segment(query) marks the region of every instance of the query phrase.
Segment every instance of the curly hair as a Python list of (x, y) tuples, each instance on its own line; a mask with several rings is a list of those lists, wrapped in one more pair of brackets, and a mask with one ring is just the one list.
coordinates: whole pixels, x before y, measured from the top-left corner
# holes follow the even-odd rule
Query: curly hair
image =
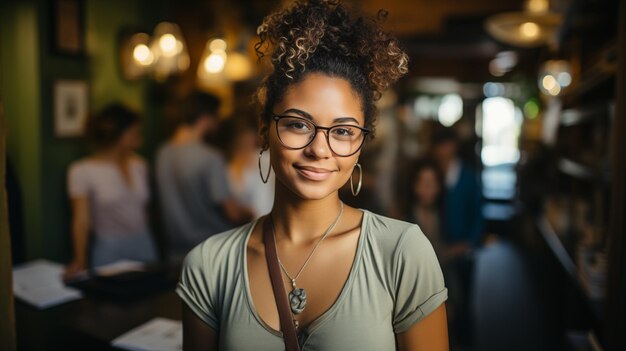
[(408, 71), (408, 56), (400, 49), (397, 39), (381, 29), (380, 23), (386, 18), (387, 13), (381, 10), (376, 18), (352, 17), (347, 8), (337, 1), (329, 0), (311, 0), (307, 2), (296, 2), (290, 7), (276, 12), (267, 16), (257, 30), (260, 40), (255, 47), (259, 60), (269, 53), (273, 70), (265, 79), (257, 91), (256, 98), (262, 118), (265, 122), (269, 122), (273, 106), (280, 101), (288, 87), (299, 82), (309, 73), (315, 72), (345, 79), (360, 98), (365, 118), (365, 127), (373, 130), (376, 112), (375, 102), (389, 86)]

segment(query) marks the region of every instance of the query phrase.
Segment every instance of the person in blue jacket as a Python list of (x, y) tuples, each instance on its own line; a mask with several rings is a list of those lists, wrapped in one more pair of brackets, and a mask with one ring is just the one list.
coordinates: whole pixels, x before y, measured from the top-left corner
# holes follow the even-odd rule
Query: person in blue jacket
[(480, 173), (459, 157), (459, 139), (453, 129), (443, 127), (433, 135), (432, 144), (432, 155), (444, 176), (444, 191), (442, 209), (442, 228), (441, 232), (443, 244), (441, 259), (446, 282), (449, 286), (450, 296), (449, 302), (451, 311), (451, 330), (457, 337), (460, 344), (467, 345), (471, 343), (471, 296), (473, 276), (473, 250), (480, 245), (485, 229), (485, 221), (482, 214), (482, 190), (480, 180)]

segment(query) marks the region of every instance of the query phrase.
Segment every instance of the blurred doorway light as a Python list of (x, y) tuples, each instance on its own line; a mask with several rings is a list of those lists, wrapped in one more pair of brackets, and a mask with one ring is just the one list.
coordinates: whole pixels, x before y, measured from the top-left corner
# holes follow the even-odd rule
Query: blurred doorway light
[(504, 84), (496, 82), (488, 82), (483, 85), (483, 92), (486, 98), (487, 97), (494, 97), (503, 96), (505, 92), (505, 89)]
[(481, 120), (483, 144), (481, 155), (482, 162), (486, 166), (492, 166), (516, 163), (519, 159), (518, 141), (521, 125), (521, 118), (516, 118), (517, 111), (512, 100), (504, 97), (492, 97), (484, 100), (481, 107)]
[(453, 125), (462, 117), (463, 113), (463, 101), (461, 97), (457, 94), (448, 94), (443, 97), (440, 104), (438, 108), (437, 114), (439, 122), (444, 126), (449, 127)]

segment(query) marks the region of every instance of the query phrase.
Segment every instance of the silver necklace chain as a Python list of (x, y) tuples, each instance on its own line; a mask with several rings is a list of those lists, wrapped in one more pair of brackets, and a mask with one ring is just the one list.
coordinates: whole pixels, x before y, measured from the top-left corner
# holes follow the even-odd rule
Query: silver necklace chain
[[(329, 234), (335, 227), (338, 223), (341, 217), (343, 212), (344, 206), (343, 202), (340, 201), (340, 211), (335, 220), (326, 230), (316, 244), (301, 267), (297, 273), (294, 278), (289, 274), (279, 258), (277, 252), (277, 258), (280, 266), (283, 271), (290, 280), (294, 284), (312, 257), (312, 256), (318, 247), (321, 243)], [(275, 230), (274, 226), (274, 222), (272, 220), (272, 233), (274, 237), (274, 241), (276, 242)]]

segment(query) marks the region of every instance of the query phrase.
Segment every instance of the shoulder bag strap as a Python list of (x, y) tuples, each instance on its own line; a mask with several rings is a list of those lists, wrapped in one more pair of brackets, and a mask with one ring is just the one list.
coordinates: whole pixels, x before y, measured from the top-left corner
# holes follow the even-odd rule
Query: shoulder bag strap
[(265, 253), (275, 299), (280, 319), (280, 326), (282, 331), (286, 349), (288, 351), (300, 351), (300, 347), (298, 341), (289, 304), (287, 297), (281, 272), (278, 261), (276, 247), (275, 238), (272, 233), (271, 220), (267, 215), (263, 221), (263, 238), (265, 249)]

